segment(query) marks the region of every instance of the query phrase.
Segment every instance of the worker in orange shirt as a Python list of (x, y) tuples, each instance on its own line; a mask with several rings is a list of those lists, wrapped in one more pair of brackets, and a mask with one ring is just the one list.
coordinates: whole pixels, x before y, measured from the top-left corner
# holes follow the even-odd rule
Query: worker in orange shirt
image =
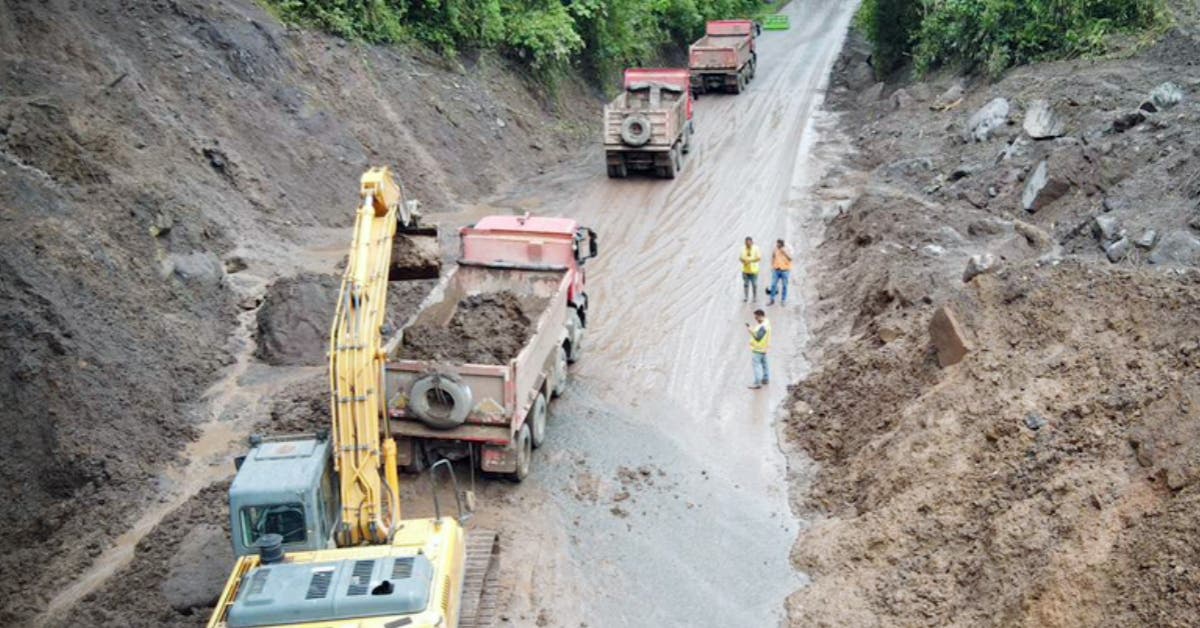
[(772, 259), (772, 278), (771, 285), (767, 293), (769, 297), (768, 306), (774, 305), (776, 296), (781, 296), (780, 304), (785, 306), (788, 293), (788, 285), (793, 262), (793, 256), (792, 252), (782, 239), (777, 239)]
[(741, 263), (744, 293), (743, 302), (757, 300), (757, 282), (759, 271), (759, 267), (762, 257), (759, 247), (755, 245), (751, 237), (745, 237), (745, 245), (740, 254), (739, 259)]

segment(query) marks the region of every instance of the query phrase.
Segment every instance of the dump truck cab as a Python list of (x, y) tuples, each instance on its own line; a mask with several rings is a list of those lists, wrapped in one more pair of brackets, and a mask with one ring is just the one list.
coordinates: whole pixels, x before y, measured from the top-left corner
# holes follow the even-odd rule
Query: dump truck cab
[(285, 550), (316, 550), (334, 547), (333, 534), (337, 524), (338, 512), (337, 489), (332, 475), (329, 438), (319, 435), (264, 440), (255, 439), (248, 454), (239, 461), (237, 474), (229, 490), (229, 510), (231, 535), (235, 555), (242, 556), (258, 553), (258, 543), (266, 534), (279, 534)]

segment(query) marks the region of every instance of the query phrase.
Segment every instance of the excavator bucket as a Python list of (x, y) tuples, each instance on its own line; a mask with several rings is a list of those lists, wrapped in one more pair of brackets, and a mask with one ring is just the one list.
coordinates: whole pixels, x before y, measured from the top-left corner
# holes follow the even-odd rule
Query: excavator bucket
[(391, 264), (389, 270), (389, 281), (400, 281), (424, 279), (436, 279), (440, 275), (441, 257), (437, 226), (403, 227), (398, 228), (393, 241)]
[(435, 279), (439, 277), (441, 266), (441, 257), (438, 227), (421, 224), (420, 218), (419, 203), (413, 199), (402, 203), (398, 210), (398, 224), (393, 246), (389, 276), (389, 281), (398, 281), (424, 279)]

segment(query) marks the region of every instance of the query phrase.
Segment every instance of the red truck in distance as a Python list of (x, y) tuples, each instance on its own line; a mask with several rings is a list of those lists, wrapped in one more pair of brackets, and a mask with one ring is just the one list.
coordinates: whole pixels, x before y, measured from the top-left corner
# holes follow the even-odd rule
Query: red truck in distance
[(723, 20), (707, 22), (705, 36), (693, 43), (689, 49), (690, 92), (695, 96), (711, 91), (720, 90), (736, 94), (741, 93), (755, 76), (757, 61), (755, 38), (758, 28), (756, 23), (751, 20)]

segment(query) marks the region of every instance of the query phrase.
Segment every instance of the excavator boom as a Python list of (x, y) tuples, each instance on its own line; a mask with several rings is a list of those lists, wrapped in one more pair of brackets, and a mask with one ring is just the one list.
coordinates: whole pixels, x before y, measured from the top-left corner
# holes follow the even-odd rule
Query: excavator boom
[(382, 377), (386, 356), (382, 350), (383, 341), (381, 329), (386, 316), (386, 298), (392, 248), (397, 226), (397, 213), (403, 200), (400, 189), (386, 168), (373, 168), (363, 175), (350, 256), (344, 275), (330, 337), (329, 368), (335, 470), (339, 473), (341, 498), (341, 527), (337, 533), (339, 546), (387, 543), (395, 522), (400, 519), (395, 443), (388, 433)]

